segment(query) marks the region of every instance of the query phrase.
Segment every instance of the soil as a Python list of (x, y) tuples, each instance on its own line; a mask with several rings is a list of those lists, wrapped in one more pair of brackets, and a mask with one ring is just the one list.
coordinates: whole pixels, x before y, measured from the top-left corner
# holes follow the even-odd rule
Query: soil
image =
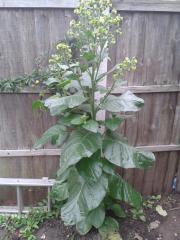
[[(119, 231), (121, 235), (123, 240), (180, 240), (180, 194), (175, 194), (170, 196), (164, 196), (160, 201), (155, 204), (153, 208), (149, 208), (145, 209), (146, 222), (142, 222), (137, 220), (127, 219), (123, 221), (120, 221), (120, 229)], [(75, 228), (69, 227), (65, 227), (60, 220), (52, 220), (44, 222), (39, 229), (36, 233), (37, 240), (101, 240), (98, 234), (95, 230), (91, 231), (88, 235), (84, 236), (79, 236), (76, 232)], [(22, 240), (14, 236), (6, 236), (6, 232), (2, 229), (0, 229), (0, 240)], [(159, 215), (155, 209), (155, 207), (157, 204), (161, 205), (167, 211), (168, 215), (165, 217)], [(150, 229), (149, 226), (155, 224), (156, 229)]]

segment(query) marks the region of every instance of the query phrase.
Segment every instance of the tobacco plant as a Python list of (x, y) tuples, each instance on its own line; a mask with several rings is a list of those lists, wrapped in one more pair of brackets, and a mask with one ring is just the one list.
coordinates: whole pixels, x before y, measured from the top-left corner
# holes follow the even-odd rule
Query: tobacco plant
[[(121, 16), (112, 7), (110, 0), (80, 0), (80, 5), (75, 11), (77, 18), (71, 21), (69, 30), (66, 37), (67, 41), (60, 42), (56, 47), (57, 52), (49, 60), (49, 68), (50, 76), (45, 84), (53, 95), (38, 103), (38, 106), (43, 106), (49, 110), (51, 115), (57, 117), (57, 123), (46, 131), (41, 138), (36, 143), (34, 147), (39, 148), (48, 141), (59, 146), (62, 150), (60, 160), (60, 168), (57, 174), (57, 182), (54, 189), (57, 200), (62, 201), (60, 208), (61, 217), (65, 225), (76, 225), (77, 231), (81, 234), (86, 234), (93, 227), (97, 228), (102, 235), (109, 231), (114, 231), (118, 229), (118, 223), (112, 216), (125, 217), (125, 213), (121, 207), (121, 203), (125, 202), (137, 209), (141, 209), (141, 195), (132, 188), (117, 172), (117, 167), (126, 168), (138, 168), (142, 169), (147, 168), (153, 165), (155, 158), (153, 154), (149, 152), (140, 151), (133, 147), (128, 145), (127, 139), (118, 133), (117, 129), (123, 122), (125, 113), (130, 113), (139, 111), (144, 104), (143, 99), (139, 98), (129, 91), (119, 96), (112, 95), (114, 89), (122, 84), (124, 75), (128, 71), (135, 70), (137, 61), (134, 57), (130, 59), (126, 58), (120, 63), (116, 65), (111, 69), (102, 73), (100, 69), (102, 62), (106, 59), (110, 60), (108, 56), (108, 50), (110, 45), (115, 43), (117, 34), (121, 34)], [(106, 88), (101, 86), (101, 83), (105, 77), (111, 77), (112, 86)], [(98, 120), (97, 115), (102, 110), (107, 112), (106, 119)], [(96, 97), (99, 93), (101, 97), (99, 99)]]

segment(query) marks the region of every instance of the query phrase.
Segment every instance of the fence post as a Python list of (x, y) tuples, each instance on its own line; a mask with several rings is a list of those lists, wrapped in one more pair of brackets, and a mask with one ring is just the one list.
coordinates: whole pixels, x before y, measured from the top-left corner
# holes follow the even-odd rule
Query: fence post
[(19, 186), (16, 187), (17, 195), (17, 202), (18, 212), (20, 216), (22, 212), (24, 207), (23, 200), (22, 192), (22, 188)]

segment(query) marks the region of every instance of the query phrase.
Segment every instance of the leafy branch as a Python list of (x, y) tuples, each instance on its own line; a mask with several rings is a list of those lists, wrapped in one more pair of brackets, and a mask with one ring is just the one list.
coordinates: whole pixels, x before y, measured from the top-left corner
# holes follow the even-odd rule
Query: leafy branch
[[(62, 148), (62, 152), (60, 162), (60, 168), (57, 174), (57, 180), (56, 189), (59, 189), (57, 196), (62, 203), (59, 207), (62, 219), (66, 225), (75, 225), (78, 232), (83, 235), (87, 233), (93, 227), (97, 228), (103, 236), (111, 232), (118, 230), (118, 223), (114, 217), (120, 217), (124, 218), (125, 214), (120, 202), (125, 202), (139, 210), (142, 203), (140, 194), (136, 191), (115, 172), (116, 167), (145, 169), (152, 166), (155, 160), (153, 153), (140, 151), (133, 147), (128, 145), (127, 139), (116, 132), (124, 119), (119, 117), (117, 113), (137, 112), (144, 106), (144, 100), (136, 96), (129, 91), (126, 92), (120, 96), (115, 96), (111, 93), (117, 84), (121, 85), (126, 71), (130, 71), (135, 70), (137, 61), (134, 57), (130, 59), (126, 58), (110, 70), (102, 74), (98, 73), (103, 60), (108, 58), (109, 45), (116, 43), (116, 35), (121, 33), (121, 27), (122, 17), (113, 9), (110, 0), (80, 0), (80, 6), (74, 11), (78, 16), (77, 20), (72, 20), (68, 34), (68, 42), (60, 42), (56, 47), (57, 53), (52, 56), (49, 60), (49, 77), (44, 83), (50, 91), (52, 96), (40, 100), (36, 105), (41, 108), (44, 107), (50, 112), (51, 116), (56, 116), (58, 120), (56, 124), (47, 130), (35, 144), (33, 148), (41, 148), (46, 142), (50, 142)], [(97, 92), (100, 92), (99, 82), (106, 76), (112, 74), (112, 84), (110, 88), (104, 88), (104, 94), (99, 101), (95, 97)], [(104, 110), (109, 113), (107, 119), (100, 121), (96, 118), (99, 110)], [(113, 211), (113, 216), (109, 217), (109, 210)], [(106, 130), (102, 133), (100, 129), (103, 127)]]

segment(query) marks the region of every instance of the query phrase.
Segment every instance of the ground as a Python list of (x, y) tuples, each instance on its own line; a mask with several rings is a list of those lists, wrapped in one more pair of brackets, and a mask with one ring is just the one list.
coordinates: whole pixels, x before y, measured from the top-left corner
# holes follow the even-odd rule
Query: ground
[[(143, 222), (135, 220), (128, 219), (120, 222), (120, 233), (122, 236), (123, 240), (180, 240), (180, 194), (176, 194), (169, 196), (163, 197), (160, 202), (156, 203), (153, 208), (149, 208), (145, 210), (146, 222)], [(38, 240), (101, 240), (97, 232), (93, 231), (84, 237), (79, 236), (76, 232), (74, 228), (70, 228), (64, 227), (63, 223), (59, 220), (50, 220), (52, 221), (47, 221), (42, 224), (39, 229), (36, 233)], [(0, 240), (21, 240), (15, 236), (10, 236), (6, 237), (6, 232), (2, 229), (0, 229)], [(158, 204), (162, 205), (163, 209), (167, 209), (166, 210), (168, 214), (166, 217), (159, 215), (155, 209), (155, 206)]]

